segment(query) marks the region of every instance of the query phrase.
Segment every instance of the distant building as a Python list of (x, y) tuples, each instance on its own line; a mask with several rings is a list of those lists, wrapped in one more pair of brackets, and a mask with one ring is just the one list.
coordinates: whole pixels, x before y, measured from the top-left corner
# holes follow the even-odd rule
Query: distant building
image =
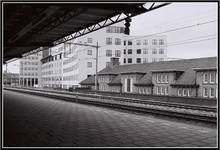
[(22, 86), (31, 87), (35, 85), (40, 85), (41, 79), (41, 74), (40, 68), (41, 70), (41, 65), (40, 61), (42, 58), (42, 52), (41, 52), (27, 56), (24, 57), (20, 59), (19, 71), (20, 79), (20, 85)]
[[(129, 93), (134, 93), (150, 95), (165, 95), (187, 97), (217, 98), (218, 94), (217, 63), (217, 57), (209, 57), (207, 58), (187, 59), (181, 60), (161, 62), (155, 62), (143, 64), (122, 65), (118, 65), (118, 63), (110, 63), (117, 65), (112, 65), (102, 70), (98, 73), (98, 77), (99, 89), (101, 91)], [(94, 90), (94, 76), (86, 79), (80, 83), (83, 86), (91, 86)], [(118, 61), (116, 58), (111, 61)]]
[(3, 75), (3, 81), (4, 85), (17, 86), (19, 85), (19, 74), (17, 73), (8, 73), (4, 72)]

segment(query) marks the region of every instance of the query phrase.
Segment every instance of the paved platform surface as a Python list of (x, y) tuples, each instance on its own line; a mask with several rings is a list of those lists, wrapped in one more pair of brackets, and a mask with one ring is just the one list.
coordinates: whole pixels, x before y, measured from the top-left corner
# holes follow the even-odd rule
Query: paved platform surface
[(163, 118), (157, 118), (151, 115), (144, 115), (125, 112), (102, 107), (73, 103), (39, 96), (35, 96), (27, 94), (14, 92), (5, 90), (3, 94), (4, 101), (4, 147), (84, 147), (216, 147), (217, 141), (217, 131), (215, 127), (210, 127), (190, 124), (182, 122), (167, 120)]

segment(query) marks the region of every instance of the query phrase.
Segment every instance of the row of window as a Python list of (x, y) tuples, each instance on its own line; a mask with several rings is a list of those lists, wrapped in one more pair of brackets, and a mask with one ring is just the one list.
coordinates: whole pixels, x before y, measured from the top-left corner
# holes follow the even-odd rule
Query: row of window
[(38, 56), (26, 56), (28, 57), (23, 57), (23, 59), (27, 59), (36, 60), (38, 59)]
[(74, 64), (74, 65), (63, 69), (63, 73), (64, 73), (76, 70), (79, 68), (79, 64), (78, 63)]
[(50, 62), (55, 60), (59, 60), (62, 59), (62, 54), (56, 54), (58, 55), (51, 56), (41, 60), (42, 62), (42, 64)]
[(205, 97), (214, 98), (215, 96), (215, 88), (209, 87), (211, 88), (205, 87), (203, 89), (203, 97)]
[[(24, 67), (23, 69), (25, 70), (38, 70), (38, 68), (32, 68), (32, 67)], [(22, 68), (21, 69), (22, 69)]]
[(74, 80), (72, 81), (77, 81), (78, 79), (78, 74), (75, 74), (71, 76), (64, 76), (63, 79), (65, 81)]
[(27, 76), (38, 76), (38, 73), (22, 73), (19, 75), (24, 76), (22, 75)]
[[(148, 62), (148, 58), (142, 58), (144, 59), (138, 58), (136, 58), (136, 63), (147, 63)], [(134, 59), (130, 58), (126, 58), (128, 59), (124, 58), (124, 64), (129, 63), (133, 63), (132, 59), (133, 60)], [(152, 62), (160, 61), (164, 61), (164, 58), (152, 58)], [(142, 60), (143, 60), (143, 61), (142, 62)]]
[(168, 87), (160, 86), (158, 86), (156, 87), (157, 95), (168, 95), (169, 94), (168, 91)]
[[(205, 73), (203, 74), (203, 82), (204, 84), (210, 83), (210, 84), (214, 84), (215, 82), (216, 81), (217, 84), (217, 80), (215, 80), (215, 73)], [(217, 79), (217, 78), (216, 79)]]
[(38, 65), (38, 62), (21, 62), (21, 65), (24, 65), (22, 64), (27, 65)]
[(62, 77), (56, 76), (58, 77), (44, 77), (43, 76), (42, 81), (62, 81)]
[(123, 27), (109, 26), (107, 27), (106, 28), (106, 32), (109, 33), (124, 33), (124, 29), (125, 31), (124, 27)]
[(141, 94), (151, 94), (151, 89), (149, 88), (138, 88), (138, 93)]
[[(157, 44), (162, 45), (166, 44), (165, 43), (164, 39), (158, 39), (160, 40), (154, 39), (152, 41), (152, 45), (159, 45)], [(145, 45), (148, 45), (150, 40), (136, 40), (136, 45), (143, 45), (141, 44)], [(124, 41), (124, 45), (128, 44), (126, 45), (132, 45), (133, 44), (132, 40), (128, 40), (128, 42), (126, 41)]]
[[(112, 45), (113, 44), (112, 39), (113, 38), (106, 38), (106, 44), (108, 45)], [(115, 43), (114, 41), (115, 45), (121, 45), (121, 39), (119, 38), (115, 38)]]
[[(155, 48), (152, 49), (152, 54), (164, 54), (164, 52), (165, 54), (164, 49), (161, 48), (158, 50)], [(136, 54), (150, 54), (148, 51), (148, 49), (144, 48), (142, 52), (142, 49), (138, 49), (136, 50)], [(133, 52), (133, 50), (132, 49), (128, 49), (127, 52), (125, 48), (124, 50), (124, 54), (132, 54)]]
[(63, 61), (63, 65), (67, 64), (74, 61), (78, 58), (78, 54), (76, 52), (76, 54), (66, 60)]
[(168, 75), (160, 74), (159, 74), (156, 76), (157, 80), (156, 78), (156, 83), (169, 83)]
[(178, 89), (178, 96), (189, 96), (187, 97), (193, 96), (193, 91), (190, 89)]
[[(115, 57), (121, 57), (121, 51), (119, 50), (115, 50)], [(112, 50), (106, 50), (106, 56), (111, 57), (112, 57)]]

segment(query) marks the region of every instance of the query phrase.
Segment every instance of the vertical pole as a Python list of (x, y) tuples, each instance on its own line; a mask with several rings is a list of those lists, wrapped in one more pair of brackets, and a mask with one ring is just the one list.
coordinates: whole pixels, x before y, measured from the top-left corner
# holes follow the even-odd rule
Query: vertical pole
[(95, 90), (97, 93), (98, 89), (97, 84), (98, 76), (97, 78), (98, 65), (98, 43), (97, 41), (96, 52), (96, 69), (95, 82)]

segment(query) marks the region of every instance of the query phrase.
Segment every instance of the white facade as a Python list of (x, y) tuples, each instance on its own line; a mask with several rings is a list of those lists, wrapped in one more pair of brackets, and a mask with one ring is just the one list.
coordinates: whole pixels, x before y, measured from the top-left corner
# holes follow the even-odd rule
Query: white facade
[[(75, 87), (80, 86), (79, 83), (90, 75), (94, 75), (96, 71), (96, 48), (91, 46), (79, 46), (72, 43), (76, 43), (96, 46), (98, 43), (99, 48), (98, 49), (98, 71), (103, 69), (110, 64), (110, 57), (118, 57), (121, 65), (125, 64), (144, 63), (155, 61), (162, 61), (166, 60), (167, 53), (166, 46), (166, 36), (151, 36), (143, 38), (140, 38), (140, 36), (130, 36), (124, 34), (124, 21), (88, 34), (68, 42), (55, 47), (51, 51), (51, 55), (54, 55), (58, 52), (63, 52), (62, 57), (62, 65), (59, 65), (62, 71), (58, 75), (62, 77), (62, 83), (61, 81), (62, 88), (68, 89), (70, 87)], [(51, 70), (54, 66), (57, 61), (52, 61), (47, 64), (51, 67), (46, 67), (47, 65), (43, 63), (42, 72), (44, 72), (55, 72)], [(53, 80), (48, 78), (53, 76), (47, 76), (43, 73), (43, 78), (47, 78), (42, 85), (47, 85), (54, 84)], [(132, 45), (128, 44), (128, 40), (130, 41), (132, 38)], [(127, 52), (132, 50), (132, 54)], [(128, 61), (132, 58), (132, 62)], [(48, 68), (50, 70), (44, 70)], [(138, 43), (140, 39), (140, 44)], [(154, 43), (156, 39), (156, 44)], [(60, 64), (60, 59), (58, 63)]]
[(162, 61), (165, 61), (167, 57), (166, 38), (166, 36), (148, 36), (144, 37), (138, 36), (125, 36), (125, 40), (126, 42), (124, 48), (124, 58), (123, 63), (126, 64), (147, 63), (150, 62)]
[(41, 82), (41, 65), (40, 61), (42, 58), (42, 52), (39, 52), (39, 53), (26, 56), (20, 59), (19, 71), (20, 83), (21, 86), (31, 87), (35, 85), (39, 85)]

